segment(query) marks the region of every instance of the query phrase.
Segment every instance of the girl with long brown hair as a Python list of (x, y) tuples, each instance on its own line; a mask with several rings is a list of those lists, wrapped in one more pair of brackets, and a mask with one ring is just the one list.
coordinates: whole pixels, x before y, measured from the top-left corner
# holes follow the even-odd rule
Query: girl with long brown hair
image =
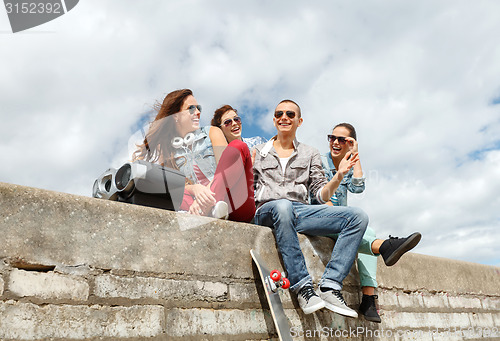
[(228, 218), (237, 221), (250, 221), (255, 211), (255, 205), (253, 193), (253, 178), (251, 158), (247, 146), (241, 141), (233, 141), (228, 145), (223, 133), (218, 127), (200, 127), (201, 108), (190, 89), (183, 89), (170, 92), (159, 107), (157, 116), (151, 124), (143, 142), (134, 153), (133, 160), (140, 159), (156, 163), (179, 170), (186, 176), (186, 183), (184, 196), (181, 209), (195, 215), (207, 215), (219, 218)]

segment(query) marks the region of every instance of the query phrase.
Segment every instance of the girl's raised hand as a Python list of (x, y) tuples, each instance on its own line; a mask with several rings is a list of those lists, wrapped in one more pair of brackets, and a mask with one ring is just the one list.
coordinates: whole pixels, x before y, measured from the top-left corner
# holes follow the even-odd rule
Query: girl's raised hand
[(350, 152), (347, 152), (343, 159), (341, 161), (339, 165), (338, 173), (343, 177), (359, 160), (359, 155), (356, 151), (356, 153)]

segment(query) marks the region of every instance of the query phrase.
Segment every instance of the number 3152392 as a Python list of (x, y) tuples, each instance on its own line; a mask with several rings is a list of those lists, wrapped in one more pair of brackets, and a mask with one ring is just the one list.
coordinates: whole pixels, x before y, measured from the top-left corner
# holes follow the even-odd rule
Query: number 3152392
[(62, 5), (59, 3), (47, 3), (25, 2), (20, 3), (18, 2), (15, 3), (7, 2), (5, 4), (8, 14), (14, 13), (19, 14), (19, 13), (28, 14), (26, 13), (35, 14), (62, 14)]

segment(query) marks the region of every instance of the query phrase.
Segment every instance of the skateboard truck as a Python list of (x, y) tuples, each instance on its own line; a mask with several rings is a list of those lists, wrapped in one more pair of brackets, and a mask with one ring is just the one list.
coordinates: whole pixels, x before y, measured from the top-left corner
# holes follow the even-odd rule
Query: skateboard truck
[(269, 276), (271, 280), (270, 282), (269, 280), (270, 287), (273, 292), (277, 292), (278, 288), (288, 289), (290, 286), (290, 281), (285, 277), (279, 271), (275, 269), (276, 270), (272, 270)]

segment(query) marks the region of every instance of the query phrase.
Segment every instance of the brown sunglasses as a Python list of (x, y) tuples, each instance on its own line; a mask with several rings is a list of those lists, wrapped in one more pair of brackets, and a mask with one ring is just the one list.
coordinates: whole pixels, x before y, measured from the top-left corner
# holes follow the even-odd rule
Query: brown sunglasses
[(274, 113), (274, 117), (278, 119), (282, 117), (284, 113), (285, 114), (286, 114), (288, 118), (292, 119), (295, 118), (296, 114), (294, 111), (277, 111)]

